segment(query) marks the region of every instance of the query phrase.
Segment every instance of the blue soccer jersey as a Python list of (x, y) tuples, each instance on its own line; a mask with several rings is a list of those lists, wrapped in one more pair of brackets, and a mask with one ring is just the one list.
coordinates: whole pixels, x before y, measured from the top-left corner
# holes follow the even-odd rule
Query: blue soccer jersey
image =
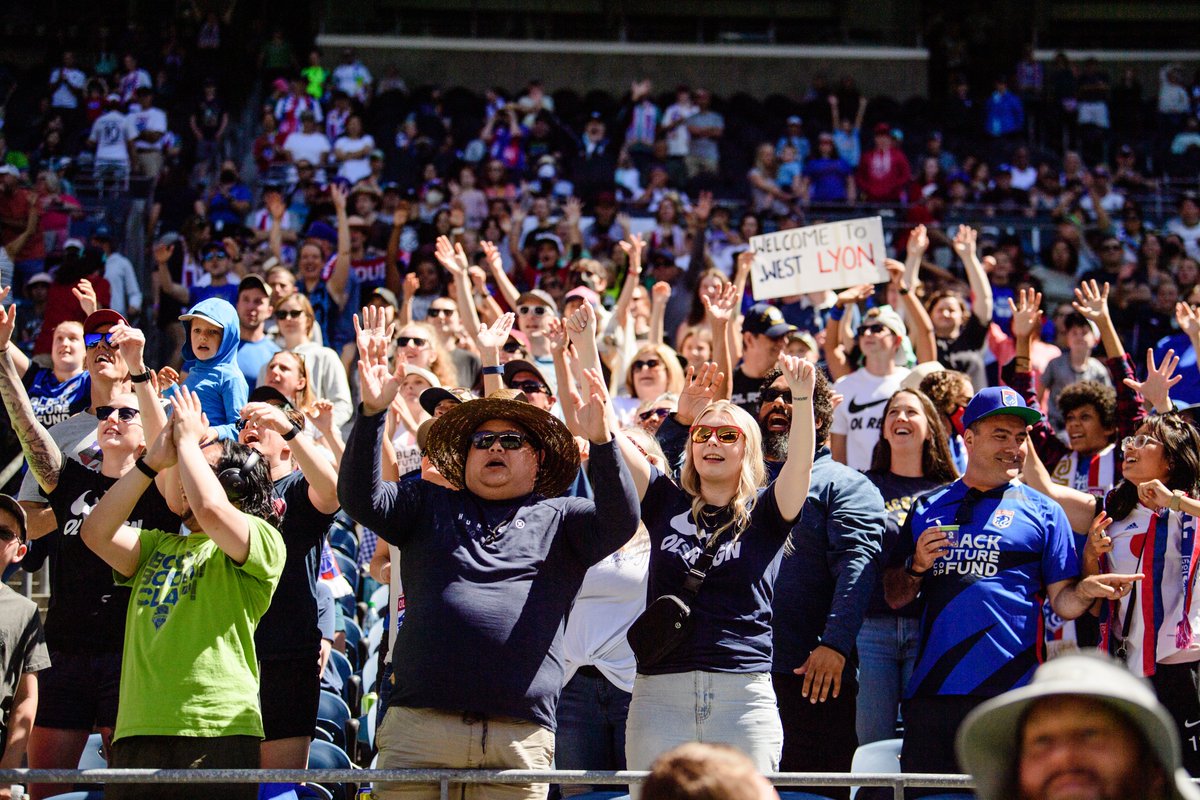
[(1078, 577), (1079, 567), (1070, 525), (1062, 508), (1044, 495), (1016, 482), (985, 492), (970, 490), (961, 480), (921, 497), (912, 508), (890, 563), (897, 566), (913, 553), (916, 540), (930, 526), (960, 524), (955, 546), (928, 571), (921, 584), (921, 640), (917, 664), (905, 694), (906, 698), (950, 695), (991, 697), (1027, 683), (1038, 663), (1043, 632), (1039, 596), (1049, 584)]

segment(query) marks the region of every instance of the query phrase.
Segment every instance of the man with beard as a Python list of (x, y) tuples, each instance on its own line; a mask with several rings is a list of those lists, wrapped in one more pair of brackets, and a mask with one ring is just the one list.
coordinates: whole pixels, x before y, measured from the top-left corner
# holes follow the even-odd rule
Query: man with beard
[[(875, 561), (881, 553), (886, 517), (882, 495), (863, 474), (832, 459), (828, 441), (833, 415), (830, 385), (822, 372), (818, 371), (813, 395), (816, 449), (808, 497), (781, 565), (773, 602), (774, 666), (772, 676), (784, 732), (781, 772), (848, 772), (858, 743), (856, 730), (857, 658), (855, 643), (878, 573)], [(769, 473), (774, 476), (786, 458), (791, 419), (791, 392), (778, 368), (766, 374), (759, 395), (758, 419)], [(835, 789), (831, 797), (849, 798), (848, 788)]]

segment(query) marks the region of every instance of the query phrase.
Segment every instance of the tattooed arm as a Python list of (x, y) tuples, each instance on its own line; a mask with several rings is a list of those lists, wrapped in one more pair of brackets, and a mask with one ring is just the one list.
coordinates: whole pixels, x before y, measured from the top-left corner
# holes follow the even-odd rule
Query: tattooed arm
[(0, 394), (14, 430), (19, 438), (29, 468), (43, 490), (48, 493), (56, 487), (62, 464), (63, 456), (59, 448), (47, 431), (37, 420), (27, 393), (22, 382), (22, 376), (12, 355), (15, 348), (9, 343), (15, 326), (16, 310), (14, 306), (7, 309), (0, 308)]

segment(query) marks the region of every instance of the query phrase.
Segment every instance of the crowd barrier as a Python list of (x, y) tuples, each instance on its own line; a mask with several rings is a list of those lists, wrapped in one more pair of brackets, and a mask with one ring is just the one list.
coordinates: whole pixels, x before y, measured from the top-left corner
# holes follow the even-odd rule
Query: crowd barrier
[[(294, 783), (439, 783), (441, 800), (449, 800), (449, 784), (476, 783), (529, 784), (536, 783), (621, 785), (642, 783), (648, 775), (646, 771), (530, 770), (319, 769), (293, 770), (214, 769), (210, 770), (178, 769), (102, 769), (80, 770), (13, 769), (0, 771), (0, 785), (41, 783), (66, 784)], [(773, 773), (766, 776), (775, 786), (807, 788), (856, 786), (891, 788), (895, 800), (903, 800), (905, 787), (945, 789), (949, 792), (965, 792), (974, 787), (970, 776), (931, 774), (801, 773)]]

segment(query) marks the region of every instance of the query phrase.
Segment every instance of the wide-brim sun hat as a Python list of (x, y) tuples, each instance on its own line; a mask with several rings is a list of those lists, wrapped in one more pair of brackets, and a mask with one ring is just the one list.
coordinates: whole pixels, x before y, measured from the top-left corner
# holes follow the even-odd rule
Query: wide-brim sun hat
[(1165, 770), (1168, 796), (1175, 800), (1200, 800), (1200, 792), (1181, 765), (1181, 750), (1174, 720), (1158, 700), (1150, 684), (1132, 673), (1128, 668), (1103, 655), (1075, 654), (1055, 658), (1037, 669), (1031, 683), (985, 702), (968, 715), (959, 730), (956, 743), (958, 758), (964, 769), (974, 777), (979, 800), (1007, 800), (1018, 795), (1016, 784), (1022, 722), (1036, 702), (1050, 697), (1072, 697), (1094, 699), (1125, 717), (1147, 743), (1149, 749)]
[(550, 498), (563, 495), (576, 479), (580, 464), (580, 456), (577, 444), (565, 425), (550, 414), (526, 402), (489, 397), (463, 403), (437, 418), (430, 429), (427, 454), (440, 473), (456, 488), (465, 488), (465, 463), (473, 434), (488, 420), (506, 420), (517, 424), (529, 434), (531, 443), (544, 454), (533, 491)]

